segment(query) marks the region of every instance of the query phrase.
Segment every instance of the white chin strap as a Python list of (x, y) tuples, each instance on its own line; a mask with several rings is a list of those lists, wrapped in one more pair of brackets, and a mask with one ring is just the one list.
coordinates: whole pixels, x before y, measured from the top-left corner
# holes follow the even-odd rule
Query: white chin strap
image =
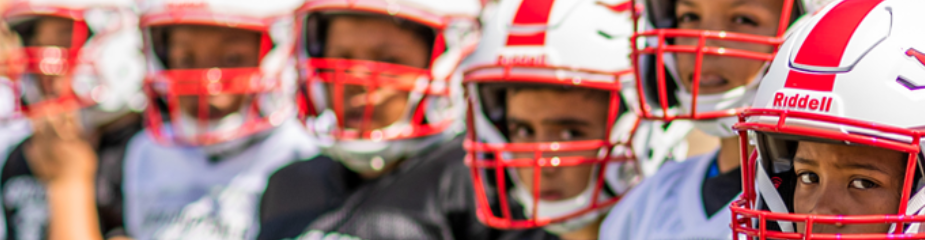
[[(757, 160), (757, 170), (756, 183), (758, 190), (758, 199), (762, 199), (764, 204), (767, 205), (770, 211), (778, 213), (790, 213), (787, 207), (767, 173), (762, 164), (763, 159), (759, 157)], [(793, 222), (785, 221), (776, 221), (780, 227), (782, 232), (792, 233), (794, 230)]]
[[(246, 136), (204, 146), (201, 147), (206, 154), (212, 156), (216, 156), (227, 155), (227, 153), (243, 150), (250, 141), (252, 136)], [(239, 129), (244, 123), (244, 115), (238, 112), (235, 112), (219, 119), (206, 122), (204, 132), (229, 132)], [(174, 134), (178, 135), (183, 139), (195, 139), (200, 127), (198, 119), (191, 117), (184, 113), (181, 113), (178, 122), (181, 129), (173, 129)]]
[[(723, 93), (715, 94), (700, 94), (697, 97), (697, 103), (696, 108), (698, 112), (708, 112), (728, 110), (749, 106), (753, 100), (757, 92), (757, 80), (748, 85), (737, 87)], [(712, 136), (723, 138), (735, 136), (736, 132), (732, 130), (732, 127), (738, 120), (736, 116), (729, 116), (715, 119), (693, 121), (696, 128)], [(683, 89), (679, 89), (676, 94), (683, 110), (688, 113), (692, 111), (691, 107), (693, 98), (692, 94)]]
[[(508, 172), (515, 184), (514, 189), (514, 199), (524, 206), (524, 215), (528, 217), (547, 218), (555, 218), (564, 216), (590, 206), (594, 188), (596, 185), (595, 177), (598, 173), (597, 169), (593, 170), (594, 173), (589, 180), (588, 186), (578, 195), (571, 198), (558, 201), (545, 201), (541, 199), (537, 201), (537, 205), (534, 205), (534, 199), (531, 191), (523, 188), (524, 184), (522, 184), (516, 172), (513, 168), (509, 168)], [(606, 213), (609, 209), (599, 209), (561, 222), (549, 224), (542, 228), (547, 231), (554, 234), (559, 235), (576, 231), (583, 228), (597, 220)], [(599, 195), (598, 203), (607, 200), (608, 194), (602, 189)], [(532, 215), (535, 208), (537, 212), (537, 216)], [(613, 167), (617, 166), (609, 166), (608, 168)]]
[[(770, 63), (766, 63), (757, 76), (755, 76), (749, 84), (731, 89), (725, 92), (716, 94), (698, 94), (697, 99), (697, 112), (707, 112), (729, 110), (748, 106), (752, 103), (757, 91), (758, 85)], [(736, 116), (732, 116), (714, 119), (693, 121), (694, 127), (712, 136), (723, 138), (735, 136), (736, 134), (731, 128), (738, 120)], [(672, 77), (679, 88), (676, 90), (675, 95), (680, 103), (683, 111), (687, 113), (691, 113), (693, 95), (684, 89), (677, 72), (674, 55), (670, 53), (664, 53), (663, 57), (668, 74)]]

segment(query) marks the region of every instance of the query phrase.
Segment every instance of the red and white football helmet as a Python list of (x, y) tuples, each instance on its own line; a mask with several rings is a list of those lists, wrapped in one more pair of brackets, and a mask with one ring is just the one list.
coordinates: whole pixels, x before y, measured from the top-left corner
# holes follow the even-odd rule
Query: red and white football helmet
[[(548, 231), (559, 234), (575, 231), (597, 220), (613, 206), (628, 189), (636, 184), (644, 175), (636, 156), (650, 156), (648, 141), (652, 135), (647, 132), (643, 138), (634, 138), (634, 133), (640, 125), (665, 133), (666, 129), (654, 122), (641, 123), (631, 108), (637, 104), (625, 102), (623, 94), (634, 94), (632, 70), (629, 57), (629, 37), (633, 34), (632, 3), (626, 0), (584, 1), (522, 0), (500, 2), (493, 16), (487, 17), (480, 46), (466, 64), (463, 81), (469, 102), (467, 121), (469, 131), (464, 145), (468, 153), (466, 163), (471, 169), (476, 196), (478, 218), (487, 225), (499, 229), (544, 228)], [(609, 93), (606, 136), (602, 139), (554, 142), (510, 143), (506, 121), (506, 89), (519, 87), (544, 87), (600, 90)], [(593, 172), (586, 189), (577, 196), (558, 201), (540, 200), (540, 174), (541, 169), (571, 166), (593, 166)], [(518, 167), (534, 170), (533, 189), (526, 187), (515, 171)], [(659, 142), (661, 147), (667, 149), (679, 145), (687, 131), (678, 131), (673, 141)], [(576, 156), (577, 152), (597, 152), (593, 157)], [(690, 124), (677, 123), (669, 127), (690, 129)], [(522, 212), (512, 208), (511, 200), (523, 206)], [(664, 161), (670, 153), (658, 154), (657, 161)], [(640, 146), (634, 150), (633, 143)]]
[[(293, 48), (292, 23), (292, 13), (302, 2), (297, 0), (278, 0), (271, 3), (247, 0), (144, 0), (139, 3), (141, 13), (140, 26), (145, 38), (145, 53), (148, 71), (144, 84), (145, 93), (151, 102), (146, 111), (146, 126), (159, 142), (201, 146), (213, 146), (217, 144), (241, 146), (233, 143), (243, 141), (281, 124), (294, 114), (295, 109), (291, 99), (295, 86), (296, 73), (291, 60)], [(234, 28), (254, 31), (260, 35), (259, 66), (242, 68), (204, 68), (166, 69), (166, 43), (161, 39), (155, 39), (153, 35), (159, 29), (177, 25), (192, 25)], [(223, 94), (244, 95), (246, 100), (240, 110), (218, 119), (209, 119), (208, 97)], [(181, 97), (196, 97), (199, 107), (195, 116), (191, 116), (180, 109), (179, 102)]]
[[(829, 0), (784, 0), (777, 31), (774, 36), (766, 36), (723, 31), (682, 29), (677, 28), (677, 21), (674, 10), (677, 0), (633, 0), (640, 4), (645, 3), (645, 13), (637, 19), (636, 26), (643, 29), (637, 31), (632, 38), (633, 62), (635, 69), (641, 116), (648, 119), (658, 119), (668, 121), (676, 119), (692, 119), (697, 128), (713, 136), (724, 137), (734, 136), (731, 126), (736, 122), (735, 114), (736, 110), (746, 107), (752, 100), (760, 78), (763, 74), (759, 73), (753, 82), (747, 85), (734, 88), (721, 93), (709, 94), (699, 93), (702, 63), (705, 57), (727, 57), (771, 62), (774, 53), (756, 52), (732, 47), (745, 43), (776, 47), (782, 43), (787, 29), (802, 16), (813, 11)], [(696, 65), (693, 70), (691, 91), (686, 91), (680, 82), (676, 58), (676, 54), (695, 54)], [(677, 44), (675, 39), (696, 39), (696, 45)]]
[[(732, 228), (737, 236), (746, 235), (751, 239), (925, 239), (925, 234), (917, 233), (920, 223), (925, 222), (923, 209), (925, 198), (918, 181), (922, 175), (922, 139), (925, 134), (925, 112), (919, 110), (925, 103), (925, 43), (925, 35), (920, 26), (925, 19), (921, 12), (925, 7), (925, 2), (902, 0), (846, 0), (830, 4), (794, 32), (781, 47), (758, 89), (753, 106), (739, 114), (740, 122), (734, 126), (741, 138), (743, 183), (743, 197), (732, 204), (733, 219)], [(792, 213), (796, 178), (793, 161), (796, 150), (795, 141), (814, 141), (835, 144), (862, 145), (908, 153), (899, 207), (894, 215), (825, 215)], [(840, 225), (863, 224), (892, 224), (891, 233), (844, 234), (812, 233), (814, 224)], [(750, 156), (745, 151), (750, 144), (757, 145), (757, 151)], [(797, 232), (794, 223), (806, 223), (802, 234)]]
[[(478, 21), (481, 4), (479, 0), (309, 0), (297, 11), (297, 19), (301, 25), (297, 43), (298, 66), (302, 81), (298, 98), (301, 116), (309, 132), (317, 138), (324, 154), (340, 161), (352, 170), (359, 172), (379, 171), (388, 164), (434, 146), (463, 132), (463, 101), (458, 66), (477, 46), (479, 36)], [(377, 15), (388, 16), (432, 29), (434, 37), (429, 68), (424, 69), (378, 61), (327, 58), (321, 57), (325, 44), (324, 34), (329, 17), (341, 14)], [(398, 120), (385, 127), (378, 129), (369, 129), (373, 114), (376, 94), (380, 90), (388, 90), (408, 95), (408, 102)], [(368, 96), (360, 103), (346, 102), (344, 89), (349, 86), (360, 86), (366, 91), (358, 96)], [(345, 104), (365, 105), (365, 110), (357, 116), (345, 113)], [(344, 120), (348, 117), (360, 118), (360, 128), (347, 127)], [(329, 86), (334, 89), (331, 97), (326, 90)]]
[[(4, 69), (12, 80), (14, 92), (18, 99), (15, 108), (20, 114), (12, 115), (36, 117), (81, 109), (88, 112), (81, 115), (84, 125), (93, 126), (107, 123), (131, 111), (141, 111), (145, 103), (144, 97), (139, 97), (144, 70), (144, 60), (141, 53), (141, 39), (137, 27), (137, 17), (132, 10), (133, 2), (129, 0), (18, 0), (10, 3), (3, 16), (10, 28), (20, 36), (24, 44), (13, 49), (6, 58)], [(35, 35), (37, 18), (54, 17), (72, 21), (69, 46), (54, 46), (36, 45), (27, 41)], [(49, 78), (54, 86), (63, 86), (57, 90), (45, 89), (49, 83), (41, 84), (39, 78)]]

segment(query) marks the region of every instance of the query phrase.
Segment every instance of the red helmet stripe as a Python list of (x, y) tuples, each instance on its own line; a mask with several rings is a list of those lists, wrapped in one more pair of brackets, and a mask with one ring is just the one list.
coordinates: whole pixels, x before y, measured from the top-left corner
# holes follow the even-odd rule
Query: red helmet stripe
[[(842, 59), (845, 50), (851, 38), (861, 22), (872, 9), (883, 0), (853, 0), (851, 1), (843, 1), (833, 8), (820, 20), (807, 37), (796, 56), (794, 62), (800, 64), (819, 67), (838, 67)], [(802, 72), (791, 70), (785, 84), (785, 88), (793, 88), (818, 91), (832, 91), (836, 74), (819, 74)]]
[[(526, 1), (522, 1), (517, 11), (513, 21), (513, 25), (546, 25), (548, 22), (552, 7), (555, 0), (528, 0)], [(525, 34), (509, 33), (507, 40), (507, 45), (510, 46), (535, 45), (545, 45), (546, 31), (540, 31), (538, 32)]]

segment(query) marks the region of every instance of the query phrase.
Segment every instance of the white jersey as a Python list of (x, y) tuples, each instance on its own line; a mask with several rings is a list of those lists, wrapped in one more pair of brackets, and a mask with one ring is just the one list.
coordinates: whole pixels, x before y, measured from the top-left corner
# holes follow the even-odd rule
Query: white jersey
[(701, 190), (707, 172), (717, 152), (693, 157), (681, 162), (668, 162), (653, 176), (644, 180), (641, 184), (630, 191), (626, 197), (622, 199), (608, 215), (600, 228), (600, 239), (653, 240), (668, 239), (672, 240), (703, 239), (733, 239), (730, 227), (731, 213), (727, 205), (709, 218), (705, 212)]
[(258, 205), (271, 174), (292, 162), (313, 158), (318, 152), (316, 144), (295, 121), (287, 121), (262, 141), (252, 145), (235, 156), (219, 161), (210, 161), (200, 147), (165, 146), (157, 144), (148, 131), (141, 132), (132, 139), (127, 152), (124, 172), (125, 224), (128, 234), (136, 239), (253, 239), (259, 231)]
[[(0, 77), (0, 166), (3, 166), (11, 151), (33, 132), (30, 122), (26, 118), (10, 119), (14, 113), (14, 102), (19, 100), (16, 95), (15, 97), (11, 87), (10, 81), (4, 77)], [(0, 240), (7, 239), (5, 218), (0, 217)], [(2, 202), (0, 202), (0, 206), (3, 206)]]

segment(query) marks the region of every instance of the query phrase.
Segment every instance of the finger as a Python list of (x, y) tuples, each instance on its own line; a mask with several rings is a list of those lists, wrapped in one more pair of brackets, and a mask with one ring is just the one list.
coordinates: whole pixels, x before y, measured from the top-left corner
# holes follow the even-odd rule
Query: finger
[(75, 113), (64, 113), (53, 117), (49, 122), (50, 128), (53, 132), (54, 136), (61, 140), (68, 141), (79, 140), (81, 134), (80, 130), (79, 125), (76, 121)]
[(33, 138), (41, 138), (46, 137), (50, 128), (49, 120), (45, 117), (37, 117), (39, 118), (34, 118), (30, 119), (33, 129)]

